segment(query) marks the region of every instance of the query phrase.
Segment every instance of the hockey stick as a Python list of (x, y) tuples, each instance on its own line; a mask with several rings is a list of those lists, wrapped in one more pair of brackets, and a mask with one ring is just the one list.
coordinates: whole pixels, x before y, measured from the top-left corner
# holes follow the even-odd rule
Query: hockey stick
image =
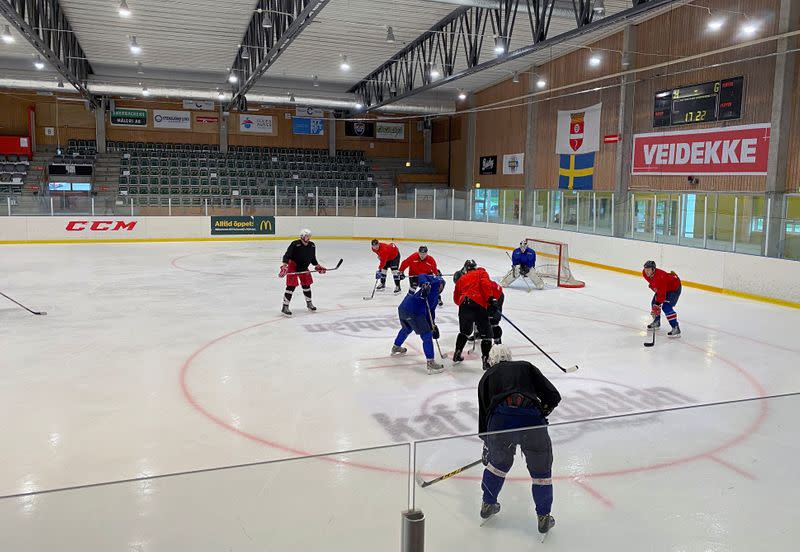
[(475, 461), (434, 479), (430, 481), (423, 481), (419, 476), (415, 479), (422, 489), (424, 488), (459, 474), (464, 471), (473, 467), (479, 464), (482, 464), (482, 460), (478, 459), (480, 460)]
[(362, 298), (365, 300), (369, 300), (373, 299), (377, 288), (378, 282), (377, 278), (373, 287), (372, 293), (369, 297), (365, 296)]
[(565, 369), (531, 339), (518, 327), (510, 320), (504, 314), (500, 313), (502, 318), (505, 320), (524, 337), (528, 341), (532, 344), (554, 364), (565, 373), (570, 373), (575, 372), (580, 368), (576, 365), (571, 366)]
[[(426, 297), (425, 302), (428, 314), (429, 320), (433, 329), (435, 325), (433, 319), (431, 310)], [(445, 359), (447, 358), (442, 352), (439, 342), (438, 338), (434, 339), (441, 358)]]
[(7, 299), (31, 313), (35, 315), (47, 315), (47, 312), (43, 311), (34, 311), (25, 306), (8, 296), (1, 292), (0, 291), (0, 295), (1, 295)]
[[(316, 270), (308, 270), (304, 271), (288, 273), (285, 275), (295, 275), (315, 272), (319, 272)], [(334, 271), (338, 269), (341, 265), (344, 259), (340, 259), (334, 268), (330, 268), (326, 269), (326, 272), (330, 271)]]
[[(652, 330), (652, 337), (650, 342), (645, 342), (642, 344), (646, 347), (653, 347), (655, 343), (655, 338), (657, 330), (657, 328), (653, 327)], [(653, 322), (654, 323), (655, 322), (655, 318), (654, 317)]]

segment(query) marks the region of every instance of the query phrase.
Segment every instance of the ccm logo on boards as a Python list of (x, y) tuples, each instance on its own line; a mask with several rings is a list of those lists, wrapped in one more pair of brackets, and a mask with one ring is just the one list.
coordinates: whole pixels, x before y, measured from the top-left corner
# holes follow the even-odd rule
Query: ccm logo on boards
[(66, 226), (66, 231), (82, 231), (86, 230), (93, 231), (119, 231), (123, 230), (132, 231), (136, 225), (138, 221), (132, 221), (128, 222), (124, 221), (117, 221), (99, 220), (91, 221), (80, 220), (76, 221), (69, 221)]

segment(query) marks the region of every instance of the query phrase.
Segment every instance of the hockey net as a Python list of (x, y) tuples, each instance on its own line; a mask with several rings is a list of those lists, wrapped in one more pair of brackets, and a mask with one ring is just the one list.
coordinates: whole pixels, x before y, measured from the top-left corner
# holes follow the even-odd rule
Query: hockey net
[(535, 269), (541, 276), (556, 279), (558, 287), (573, 288), (581, 288), (585, 286), (585, 282), (575, 278), (571, 270), (569, 262), (569, 257), (568, 244), (563, 242), (549, 241), (532, 238), (526, 238), (528, 245), (536, 252), (537, 258)]

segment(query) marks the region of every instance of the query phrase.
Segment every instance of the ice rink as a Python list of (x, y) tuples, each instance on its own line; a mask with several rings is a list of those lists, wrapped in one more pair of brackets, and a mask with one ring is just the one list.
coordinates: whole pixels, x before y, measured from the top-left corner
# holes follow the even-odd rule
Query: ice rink
[[(399, 546), (399, 512), (408, 506), (408, 442), (477, 432), (476, 384), (483, 373), (478, 352), (439, 375), (426, 375), (419, 337), (411, 335), (407, 357), (390, 357), (401, 296), (386, 291), (367, 302), (378, 262), (367, 241), (317, 240), (318, 260), (329, 267), (344, 259), (340, 270), (316, 276), (313, 290), (317, 313), (307, 311), (298, 288), (289, 319), (279, 314), (284, 283), (276, 275), (288, 241), (3, 246), (0, 250), (0, 290), (48, 316), (32, 316), (4, 299), (0, 303), (0, 429), (0, 494), (6, 495), (393, 444), (399, 446), (370, 451), (0, 501), (0, 550), (54, 549), (157, 550), (321, 550), (328, 541), (349, 545), (352, 550), (396, 550)], [(685, 287), (677, 308), (684, 337), (668, 341), (664, 323), (653, 348), (643, 348), (651, 294), (644, 279), (574, 264), (573, 273), (587, 284), (583, 289), (548, 288), (531, 292), (518, 283), (507, 289), (504, 313), (563, 365), (579, 364), (578, 373), (563, 374), (507, 324), (503, 336), (517, 357), (535, 363), (563, 393), (562, 404), (550, 418), (555, 460), (555, 528), (543, 546), (559, 550), (792, 550), (797, 537), (798, 502), (773, 503), (799, 484), (797, 471), (788, 469), (800, 447), (793, 438), (800, 401), (793, 397), (563, 425), (559, 422), (796, 392), (799, 345), (795, 340), (799, 311)], [(415, 505), (426, 513), (428, 550), (525, 550), (539, 547), (527, 473), (519, 456), (500, 499), (504, 510), (485, 527), (479, 527), (480, 468), (414, 493)], [(475, 437), (418, 444), (416, 468), (426, 480), (479, 458), (481, 445)], [(430, 251), (443, 273), (451, 273), (472, 257), (498, 281), (509, 268), (506, 253), (497, 249), (431, 242)], [(443, 351), (451, 355), (458, 327), (450, 277), (437, 316)], [(420, 241), (400, 241), (402, 257), (415, 251)]]

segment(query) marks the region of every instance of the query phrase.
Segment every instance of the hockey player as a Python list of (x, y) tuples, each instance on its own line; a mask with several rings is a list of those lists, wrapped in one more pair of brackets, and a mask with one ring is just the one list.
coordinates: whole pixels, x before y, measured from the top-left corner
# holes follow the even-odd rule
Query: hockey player
[(387, 270), (391, 269), (395, 285), (394, 293), (401, 292), (400, 281), (403, 277), (401, 272), (399, 271), (400, 255), (398, 248), (394, 243), (381, 243), (376, 239), (371, 240), (371, 248), (379, 258), (378, 270), (375, 278), (380, 280), (380, 284), (376, 289), (380, 291), (384, 290), (387, 276)]
[(293, 315), (288, 307), (298, 283), (302, 286), (307, 308), (311, 311), (317, 310), (312, 301), (311, 285), (313, 281), (312, 275), (308, 271), (309, 266), (313, 265), (318, 273), (323, 274), (328, 270), (317, 262), (316, 258), (315, 245), (310, 239), (313, 234), (307, 228), (300, 231), (300, 239), (292, 241), (283, 257), (279, 277), (286, 277), (286, 285), (281, 312), (287, 316)]
[(428, 253), (428, 248), (424, 245), (419, 247), (418, 252), (412, 254), (403, 261), (399, 268), (400, 272), (404, 273), (408, 268), (409, 285), (412, 289), (416, 289), (418, 276), (424, 274), (437, 274), (439, 273), (435, 259)]
[(534, 250), (528, 246), (527, 240), (522, 240), (518, 248), (514, 250), (511, 257), (512, 267), (510, 271), (505, 275), (501, 281), (501, 285), (508, 286), (519, 277), (528, 277), (533, 281), (535, 286), (540, 289), (544, 288), (544, 283), (534, 270), (536, 262), (536, 254)]
[(454, 364), (463, 361), (462, 351), (475, 325), (481, 338), (481, 350), (484, 369), (488, 369), (488, 355), (492, 345), (492, 332), (489, 317), (488, 309), (495, 306), (498, 300), (493, 296), (494, 290), (488, 274), (484, 268), (478, 268), (475, 260), (467, 260), (462, 270), (463, 275), (457, 279), (453, 297), (455, 304), (459, 306), (459, 333), (457, 337), (453, 359)]
[[(497, 300), (494, 306), (490, 306), (488, 310), (490, 325), (491, 325), (493, 341), (495, 345), (501, 344), (502, 330), (500, 324), (502, 317), (502, 308), (505, 297), (502, 286), (491, 280), (492, 296)], [(478, 332), (474, 332), (467, 340), (471, 342), (479, 338)]]
[(444, 280), (440, 276), (420, 274), (418, 278), (418, 290), (410, 289), (408, 293), (398, 308), (401, 326), (391, 350), (392, 355), (405, 355), (408, 349), (401, 346), (412, 331), (420, 335), (423, 343), (423, 350), (426, 357), (428, 374), (435, 374), (443, 371), (443, 366), (435, 361), (434, 349), (432, 339), (439, 339), (439, 332), (435, 322), (435, 310), (438, 304), (439, 296), (445, 285)]
[(674, 271), (669, 272), (656, 268), (656, 263), (652, 260), (645, 262), (642, 274), (654, 294), (651, 302), (651, 314), (654, 320), (646, 327), (654, 331), (660, 328), (660, 321), (662, 309), (672, 329), (666, 334), (673, 339), (681, 336), (681, 332), (674, 307), (677, 303), (682, 289), (681, 280)]
[(482, 433), (516, 429), (521, 430), (480, 436), (484, 442), (482, 458), (485, 468), (482, 479), (482, 505), (480, 514), (485, 520), (500, 511), (498, 498), (506, 477), (512, 466), (517, 444), (521, 447), (532, 481), (532, 493), (538, 520), (539, 533), (546, 533), (556, 524), (551, 512), (553, 499), (552, 476), (552, 444), (546, 427), (548, 423), (547, 417), (559, 403), (561, 399), (560, 393), (536, 367), (527, 361), (513, 361), (510, 349), (504, 344), (492, 348), (489, 357), (490, 367), (478, 383), (479, 418), (478, 431)]

